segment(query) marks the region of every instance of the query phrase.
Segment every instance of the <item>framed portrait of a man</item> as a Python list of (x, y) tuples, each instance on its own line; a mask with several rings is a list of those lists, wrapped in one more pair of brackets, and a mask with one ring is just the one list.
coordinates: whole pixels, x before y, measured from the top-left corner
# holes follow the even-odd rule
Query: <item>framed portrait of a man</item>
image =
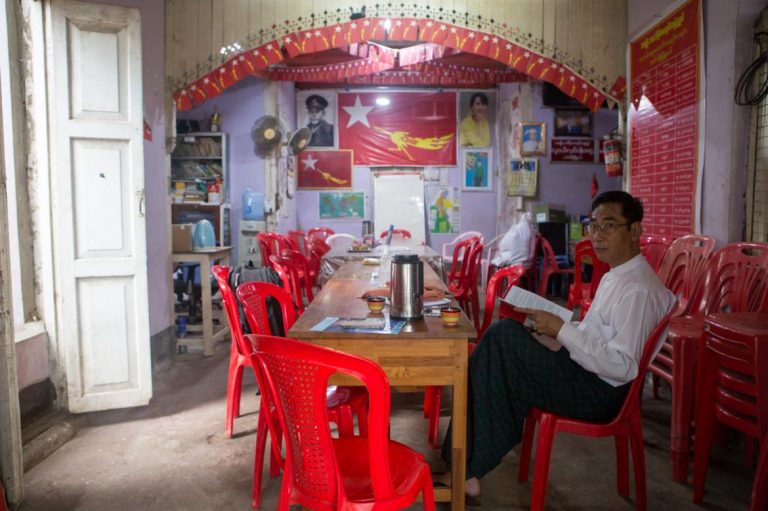
[(542, 156), (546, 154), (546, 124), (542, 122), (522, 122), (518, 124), (518, 138), (520, 146), (520, 155), (524, 157), (529, 156)]
[(587, 109), (556, 109), (554, 119), (554, 136), (559, 136), (566, 137), (570, 136), (575, 137), (592, 137), (592, 113)]
[(492, 163), (492, 152), (490, 148), (464, 148), (462, 152), (462, 191), (488, 191), (492, 190), (493, 169)]
[(479, 91), (462, 91), (459, 95), (459, 146), (464, 147), (490, 147), (494, 145), (496, 101), (496, 92), (492, 90), (483, 90)]
[(296, 107), (298, 128), (307, 127), (310, 131), (309, 147), (316, 147), (333, 148), (337, 147), (336, 120), (337, 107), (336, 94), (328, 91), (302, 91), (297, 93), (297, 103)]

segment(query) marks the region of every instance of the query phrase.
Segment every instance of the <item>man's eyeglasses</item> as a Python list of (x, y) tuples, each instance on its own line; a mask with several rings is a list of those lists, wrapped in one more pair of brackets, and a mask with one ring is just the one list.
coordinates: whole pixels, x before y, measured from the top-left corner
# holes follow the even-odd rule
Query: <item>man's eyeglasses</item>
[(586, 230), (588, 234), (596, 234), (609, 235), (615, 231), (619, 227), (631, 225), (631, 222), (618, 224), (612, 222), (598, 223), (591, 222), (586, 225)]

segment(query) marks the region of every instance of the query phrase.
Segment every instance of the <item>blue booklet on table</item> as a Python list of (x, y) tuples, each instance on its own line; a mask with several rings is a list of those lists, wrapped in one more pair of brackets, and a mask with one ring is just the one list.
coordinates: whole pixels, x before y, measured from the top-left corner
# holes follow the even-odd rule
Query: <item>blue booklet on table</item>
[(378, 318), (367, 317), (365, 318), (352, 318), (332, 317), (326, 317), (326, 318), (315, 325), (309, 330), (314, 331), (360, 333), (393, 334), (398, 334), (405, 324), (405, 320), (390, 319), (388, 315)]

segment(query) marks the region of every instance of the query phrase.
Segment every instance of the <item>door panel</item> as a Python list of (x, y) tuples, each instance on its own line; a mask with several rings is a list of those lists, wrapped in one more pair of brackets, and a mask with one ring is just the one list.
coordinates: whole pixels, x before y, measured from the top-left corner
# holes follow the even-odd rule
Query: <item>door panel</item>
[(52, 190), (58, 334), (66, 369), (68, 408), (74, 413), (147, 404), (151, 396), (151, 379), (146, 261), (145, 221), (139, 203), (143, 196), (143, 163), (140, 19), (136, 9), (65, 0), (52, 0), (49, 26), (52, 58), (48, 69), (51, 111)]

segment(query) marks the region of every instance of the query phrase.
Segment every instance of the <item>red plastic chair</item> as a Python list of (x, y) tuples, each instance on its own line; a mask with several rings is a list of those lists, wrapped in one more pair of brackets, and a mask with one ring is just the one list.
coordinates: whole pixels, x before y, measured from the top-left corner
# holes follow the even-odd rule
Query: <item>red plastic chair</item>
[(644, 256), (653, 270), (658, 272), (659, 267), (667, 250), (674, 239), (662, 236), (654, 235), (645, 235), (640, 237), (640, 246), (641, 252)]
[(479, 298), (478, 289), (478, 281), (480, 270), (480, 262), (482, 257), (483, 245), (479, 240), (479, 238), (475, 238), (462, 265), (462, 271), (459, 278), (459, 285), (449, 286), (449, 289), (454, 295), (460, 306), (472, 321), (475, 328), (479, 328), (480, 318)]
[[(541, 297), (546, 297), (550, 277), (554, 275), (563, 275), (568, 276), (569, 280), (574, 277), (574, 268), (560, 268), (551, 245), (546, 238), (540, 236), (539, 239), (542, 262), (541, 276), (539, 280), (538, 293)], [(536, 259), (533, 260), (535, 264)]]
[[(590, 239), (584, 239), (576, 243), (574, 265), (574, 282), (569, 289), (567, 308), (572, 309), (578, 305), (581, 307), (580, 312), (580, 319), (583, 319), (591, 304), (602, 276), (609, 270), (609, 265), (603, 262), (598, 259), (594, 250)], [(592, 268), (592, 272), (589, 282), (585, 281), (583, 273), (585, 264), (591, 264)]]
[(291, 263), (295, 269), (300, 282), (299, 283), (303, 298), (308, 305), (314, 299), (313, 284), (314, 284), (313, 279), (305, 258), (298, 250), (283, 250), (281, 255), (286, 258), (290, 259)]
[[(715, 245), (715, 240), (710, 237), (690, 234), (680, 237), (674, 240), (667, 251), (657, 273), (663, 284), (677, 296), (679, 306), (673, 317), (687, 315), (691, 297), (705, 270), (707, 264)], [(671, 385), (673, 369), (673, 350), (671, 340), (664, 343), (659, 354), (651, 363), (649, 370), (652, 375), (652, 386), (654, 398), (658, 398), (658, 390), (661, 378)]]
[[(252, 331), (264, 335), (272, 335), (269, 320), (268, 300), (273, 300), (279, 303), (284, 331), (288, 331), (297, 319), (290, 295), (281, 288), (273, 284), (260, 282), (247, 282), (238, 287), (237, 296), (243, 306), (248, 323)], [(253, 507), (258, 508), (260, 504), (262, 473), (267, 435), (269, 431), (272, 441), (270, 468), (270, 477), (278, 477), (283, 464), (280, 448), (282, 435), (269, 394), (263, 392), (262, 396), (257, 429), (252, 501)], [(326, 396), (329, 422), (337, 424), (339, 436), (354, 436), (354, 415), (358, 417), (360, 435), (367, 435), (367, 394), (364, 389), (357, 387), (329, 387)], [(251, 352), (251, 345), (242, 339), (242, 352)], [(250, 365), (251, 357), (246, 357)], [(256, 365), (254, 371), (261, 370)]]
[[(412, 237), (411, 233), (405, 229), (393, 229), (393, 238), (408, 239)], [(380, 239), (384, 239), (388, 236), (388, 231), (383, 231), (380, 235)]]
[(250, 365), (250, 359), (247, 351), (242, 351), (241, 342), (242, 332), (236, 297), (229, 284), (229, 278), (230, 268), (226, 266), (214, 265), (211, 270), (217, 281), (221, 295), (230, 330), (231, 340), (231, 346), (227, 385), (225, 432), (226, 437), (231, 438), (233, 434), (233, 428), (234, 418), (240, 415), (240, 402), (242, 386), (243, 368)]
[(309, 252), (309, 241), (307, 236), (304, 231), (298, 230), (289, 230), (287, 237), (292, 249), (297, 250), (307, 257)]
[(479, 238), (477, 237), (471, 237), (460, 241), (454, 246), (451, 265), (449, 272), (447, 281), (449, 288), (452, 286), (456, 288), (458, 287), (461, 281), (462, 271), (466, 272), (468, 266), (464, 264), (468, 259), (469, 250), (472, 246)]
[[(254, 349), (253, 362), (263, 369), (257, 373), (261, 387), (269, 391), (275, 403), (282, 428), (286, 435), (286, 459), (278, 509), (287, 510), (292, 503), (316, 510), (395, 510), (405, 508), (413, 504), (419, 493), (423, 495), (424, 509), (434, 511), (435, 507), (430, 469), (422, 455), (399, 443), (389, 439), (390, 385), (382, 368), (370, 360), (291, 339), (248, 335)], [(332, 438), (328, 426), (326, 403), (324, 397), (329, 378), (336, 373), (348, 375), (362, 381), (371, 397), (368, 418), (368, 436)]]
[(668, 334), (658, 358), (667, 368), (661, 371), (661, 364), (655, 364), (651, 371), (670, 383), (672, 391), (671, 432), (671, 454), (673, 469), (673, 481), (686, 482), (689, 467), (690, 429), (693, 413), (696, 365), (699, 339), (703, 332), (704, 320), (707, 315), (723, 311), (736, 312), (760, 311), (765, 307), (768, 295), (768, 243), (739, 242), (727, 245), (715, 253), (709, 260), (704, 274), (691, 299), (688, 314), (672, 318)]
[(307, 231), (307, 237), (311, 243), (315, 239), (319, 239), (325, 241), (326, 238), (335, 233), (333, 229), (326, 227), (317, 227), (311, 228)]
[(293, 258), (284, 256), (270, 255), (270, 264), (281, 280), (283, 289), (291, 296), (299, 315), (303, 314), (305, 307), (303, 295), (301, 287), (301, 278), (299, 270), (294, 263)]
[(261, 254), (262, 265), (271, 267), (270, 256), (275, 255), (280, 255), (284, 249), (291, 249), (291, 244), (287, 238), (281, 234), (273, 232), (262, 232), (257, 234), (257, 240)]
[(768, 306), (765, 312), (721, 313), (708, 316), (705, 320), (704, 332), (699, 342), (699, 361), (697, 377), (696, 406), (696, 429), (694, 450), (693, 501), (698, 504), (702, 502), (710, 452), (716, 422), (737, 430), (756, 440), (764, 439), (768, 433)]
[(623, 406), (614, 420), (609, 423), (594, 423), (562, 417), (536, 408), (532, 408), (525, 421), (519, 467), (518, 480), (525, 483), (528, 479), (529, 469), (534, 432), (538, 423), (539, 429), (536, 448), (536, 453), (530, 510), (543, 510), (546, 498), (552, 449), (555, 433), (564, 432), (595, 438), (611, 436), (615, 437), (617, 465), (617, 488), (620, 495), (629, 497), (629, 471), (627, 455), (628, 443), (631, 448), (635, 479), (636, 509), (646, 510), (646, 477), (640, 401), (639, 397), (643, 385), (645, 373), (658, 345), (662, 342), (661, 335), (667, 327), (671, 313), (658, 323), (649, 336), (644, 347), (642, 357), (638, 365), (638, 375), (633, 381)]

